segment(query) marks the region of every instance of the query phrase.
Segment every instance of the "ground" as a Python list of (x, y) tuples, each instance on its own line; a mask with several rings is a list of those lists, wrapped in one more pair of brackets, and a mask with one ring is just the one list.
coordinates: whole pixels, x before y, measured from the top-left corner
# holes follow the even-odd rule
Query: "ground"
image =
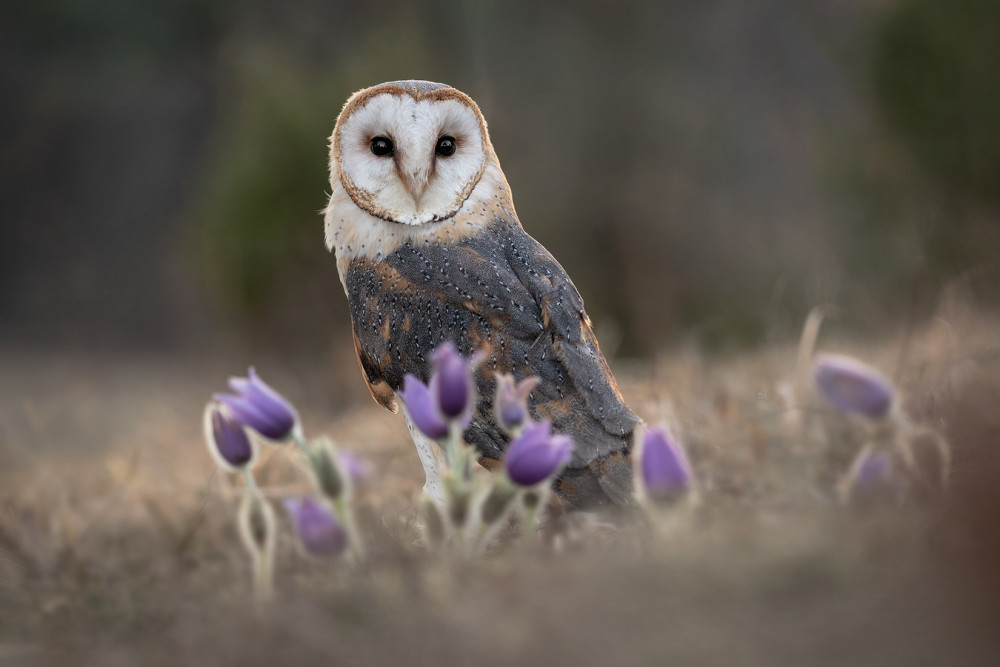
[[(337, 351), (329, 368), (258, 362), (258, 371), (299, 405), (308, 433), (325, 434), (369, 459), (372, 473), (357, 502), (370, 557), (363, 568), (306, 560), (294, 549), (282, 514), (276, 599), (264, 609), (254, 608), (248, 565), (233, 528), (240, 482), (216, 471), (201, 439), (201, 411), (205, 400), (241, 368), (224, 359), (5, 350), (0, 356), (0, 656), (14, 664), (273, 664), (323, 660), (336, 664), (888, 665), (1000, 664), (997, 520), (1000, 516), (1000, 327), (990, 318), (963, 313), (867, 343), (821, 339), (819, 347), (859, 355), (897, 378), (913, 420), (942, 429), (952, 445), (954, 465), (948, 494), (919, 502), (850, 509), (837, 504), (834, 490), (858, 442), (819, 442), (789, 426), (779, 384), (795, 372), (795, 345), (778, 345), (725, 356), (669, 349), (652, 361), (612, 363), (629, 404), (648, 422), (670, 421), (683, 436), (697, 473), (703, 502), (659, 531), (627, 526), (622, 518), (581, 521), (553, 550), (539, 553), (515, 545), (469, 563), (421, 547), (413, 503), (422, 472), (401, 416), (388, 413), (371, 402), (349, 350)], [(259, 477), (275, 498), (304, 489), (284, 449), (270, 448), (261, 463)]]

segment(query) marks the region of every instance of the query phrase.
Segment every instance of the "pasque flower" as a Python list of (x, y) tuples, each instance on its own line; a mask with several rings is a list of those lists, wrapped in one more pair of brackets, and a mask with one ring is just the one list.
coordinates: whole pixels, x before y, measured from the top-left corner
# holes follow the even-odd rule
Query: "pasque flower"
[(333, 448), (332, 444), (324, 438), (314, 442), (307, 455), (309, 464), (316, 487), (324, 496), (332, 500), (338, 499), (344, 496), (346, 490), (345, 479), (345, 474), (340, 463), (340, 458)]
[(287, 498), (284, 502), (285, 506), (292, 518), (296, 534), (306, 552), (316, 557), (331, 557), (342, 553), (348, 545), (348, 533), (328, 507), (323, 503), (309, 497), (299, 498)]
[(257, 376), (255, 370), (251, 366), (247, 378), (233, 377), (229, 382), (231, 388), (236, 394), (216, 394), (215, 399), (224, 404), (233, 418), (268, 439), (275, 441), (283, 441), (292, 435), (297, 423), (297, 414), (289, 402)]
[(354, 452), (341, 450), (337, 452), (337, 460), (340, 468), (346, 475), (354, 485), (361, 485), (369, 476), (371, 472), (369, 461), (361, 455)]
[(573, 451), (573, 442), (568, 436), (560, 434), (552, 435), (550, 422), (542, 421), (529, 426), (516, 438), (510, 444), (505, 455), (505, 468), (510, 479), (519, 486), (533, 486), (556, 475), (570, 459)]
[(414, 423), (424, 435), (436, 440), (440, 440), (448, 436), (450, 424), (463, 429), (471, 422), (475, 395), (473, 375), (473, 369), (479, 360), (479, 354), (465, 360), (452, 344), (445, 342), (431, 353), (435, 371), (427, 385), (411, 374), (405, 375), (403, 388), (399, 393)]
[(643, 435), (640, 459), (640, 469), (643, 486), (648, 497), (655, 502), (669, 502), (682, 496), (691, 488), (692, 472), (683, 448), (664, 428), (651, 427), (646, 429)]
[(440, 440), (446, 437), (449, 431), (448, 423), (441, 412), (429, 387), (411, 374), (407, 374), (404, 379), (404, 386), (399, 395), (415, 425), (424, 435), (435, 440)]
[(866, 454), (859, 464), (855, 473), (854, 482), (858, 487), (873, 487), (887, 482), (892, 478), (893, 470), (889, 455), (885, 452), (872, 452)]
[(833, 354), (820, 355), (816, 363), (814, 375), (817, 386), (822, 396), (837, 410), (846, 414), (856, 414), (873, 419), (881, 419), (889, 413), (894, 399), (894, 391), (891, 382), (875, 369), (851, 357)]
[(255, 452), (254, 447), (242, 424), (228, 418), (217, 404), (209, 404), (206, 410), (206, 441), (216, 461), (225, 468), (231, 470), (236, 470), (248, 465), (254, 457)]
[(452, 344), (445, 342), (433, 351), (432, 356), (435, 366), (434, 387), (438, 406), (445, 417), (452, 420), (463, 418), (472, 406), (474, 393), (472, 371), (472, 364), (464, 359)]
[(898, 475), (890, 452), (866, 447), (859, 452), (841, 489), (842, 499), (846, 502), (858, 507), (868, 507), (893, 500), (898, 500), (904, 490), (904, 478)]
[(524, 425), (529, 419), (527, 400), (529, 395), (540, 380), (536, 377), (530, 377), (520, 382), (516, 382), (512, 374), (497, 374), (496, 379), (497, 384), (495, 402), (496, 415), (501, 426), (507, 431), (511, 431)]

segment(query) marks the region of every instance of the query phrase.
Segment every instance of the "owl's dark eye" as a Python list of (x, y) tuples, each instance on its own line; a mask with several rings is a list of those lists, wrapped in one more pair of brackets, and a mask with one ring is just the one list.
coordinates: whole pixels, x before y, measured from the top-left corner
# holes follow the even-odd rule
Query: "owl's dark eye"
[(456, 150), (456, 143), (454, 138), (450, 136), (444, 136), (439, 139), (436, 146), (435, 152), (439, 155), (447, 157), (453, 155)]
[(385, 156), (393, 155), (394, 147), (392, 141), (386, 137), (382, 136), (376, 136), (371, 141), (371, 152), (375, 155), (380, 157)]

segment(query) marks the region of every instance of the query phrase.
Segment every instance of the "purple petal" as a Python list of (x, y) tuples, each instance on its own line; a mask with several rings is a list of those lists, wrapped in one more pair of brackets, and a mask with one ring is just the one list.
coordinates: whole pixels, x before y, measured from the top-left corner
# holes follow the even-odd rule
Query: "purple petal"
[(872, 486), (888, 482), (892, 477), (892, 463), (887, 453), (883, 452), (874, 452), (866, 456), (861, 462), (857, 469), (855, 479), (855, 483), (860, 486)]
[(853, 467), (852, 476), (849, 480), (848, 499), (851, 503), (861, 507), (887, 502), (899, 499), (899, 495), (904, 489), (905, 479), (896, 475), (890, 453), (883, 451), (863, 451), (859, 455), (859, 459)]
[(502, 427), (509, 431), (521, 426), (528, 418), (527, 397), (540, 380), (536, 377), (531, 377), (519, 383), (515, 383), (514, 376), (507, 374), (501, 374), (497, 376), (496, 409), (498, 419)]
[(370, 466), (368, 460), (364, 457), (356, 453), (348, 451), (340, 450), (337, 454), (338, 462), (349, 478), (356, 484), (363, 482), (370, 475)]
[(435, 440), (440, 440), (448, 436), (448, 425), (439, 410), (429, 387), (412, 375), (407, 374), (404, 379), (404, 387), (398, 394), (404, 403), (411, 418), (419, 430), (425, 435)]
[(686, 492), (690, 486), (692, 475), (689, 463), (682, 447), (670, 437), (666, 430), (661, 428), (652, 427), (645, 430), (640, 466), (644, 487), (648, 496), (654, 500), (672, 500)]
[(273, 427), (267, 415), (263, 413), (251, 403), (240, 396), (219, 393), (212, 396), (215, 400), (225, 405), (231, 418), (239, 422), (244, 426), (257, 430), (259, 426), (265, 429)]
[(505, 465), (508, 475), (513, 482), (521, 486), (533, 486), (555, 475), (568, 461), (572, 454), (573, 448), (572, 441), (566, 436), (551, 436), (551, 423), (543, 421), (526, 428), (522, 434), (511, 443), (506, 452)]
[(348, 541), (347, 533), (327, 506), (309, 497), (301, 498), (286, 498), (284, 504), (292, 518), (296, 533), (306, 551), (314, 556), (325, 557), (335, 556), (344, 551)]
[(247, 378), (230, 377), (229, 384), (243, 401), (253, 406), (258, 414), (257, 420), (266, 430), (262, 430), (251, 424), (247, 424), (271, 440), (279, 441), (287, 439), (291, 434), (297, 422), (297, 416), (292, 404), (279, 394), (256, 375), (255, 369), (251, 366)]
[(436, 370), (434, 376), (438, 404), (442, 413), (447, 418), (454, 419), (464, 414), (472, 400), (473, 393), (471, 368), (451, 343), (443, 343), (432, 354)]
[(211, 407), (211, 427), (212, 441), (215, 451), (224, 462), (235, 468), (240, 468), (251, 461), (254, 453), (252, 444), (242, 425), (229, 419), (216, 407)]
[(553, 435), (550, 441), (550, 448), (551, 446), (553, 460), (556, 464), (557, 469), (560, 469), (571, 460), (574, 449), (573, 441), (570, 436), (563, 434)]
[(827, 401), (840, 412), (865, 416), (874, 419), (884, 418), (893, 404), (894, 392), (892, 384), (878, 371), (857, 360), (846, 355), (820, 355), (816, 364), (814, 376), (820, 392)]
[(241, 397), (225, 394), (215, 394), (214, 398), (226, 406), (232, 418), (247, 427), (272, 440), (281, 441), (288, 433), (285, 427), (285, 423), (277, 420), (270, 414), (264, 412), (254, 404)]

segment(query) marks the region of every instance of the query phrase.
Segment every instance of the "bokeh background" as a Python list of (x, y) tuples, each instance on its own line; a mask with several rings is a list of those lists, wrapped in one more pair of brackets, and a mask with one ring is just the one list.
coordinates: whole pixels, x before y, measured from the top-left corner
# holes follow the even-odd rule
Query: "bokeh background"
[[(201, 664), (219, 654), (225, 664), (325, 663), (348, 664), (734, 664), (946, 664), (996, 665), (1000, 588), (1000, 410), (1000, 0), (624, 0), (528, 1), (3, 0), (0, 4), (0, 657), (29, 656), (17, 664)], [(405, 424), (370, 401), (355, 360), (346, 304), (319, 215), (327, 199), (327, 140), (342, 104), (355, 89), (404, 77), (446, 81), (473, 96), (485, 113), (523, 225), (561, 260), (581, 290), (627, 401), (644, 420), (678, 425), (705, 493), (705, 507), (671, 543), (642, 557), (594, 546), (564, 559), (501, 557), (468, 570), (417, 549), (414, 498), (424, 479)], [(285, 596), (266, 622), (250, 611), (247, 565), (232, 524), (240, 482), (217, 472), (201, 441), (204, 402), (250, 364), (297, 406), (310, 437), (325, 434), (370, 461), (373, 478), (361, 504), (373, 575), (354, 579), (296, 558), (283, 512), (279, 581)], [(819, 349), (852, 353), (891, 374), (915, 423), (941, 429), (953, 447), (952, 490), (946, 501), (879, 517), (830, 512), (831, 482), (843, 475), (850, 457), (787, 434), (785, 379), (794, 377), (795, 347), (807, 311), (830, 303)], [(287, 449), (270, 448), (257, 467), (258, 481), (278, 496), (305, 491)]]
[(854, 330), (865, 331), (926, 318), (947, 286), (961, 280), (986, 303), (996, 293), (1000, 232), (1000, 6), (995, 0), (822, 0), (553, 2), (256, 1), (7, 0), (0, 13), (0, 344), (74, 350), (201, 351), (235, 345), (252, 354), (328, 355), (349, 339), (348, 314), (332, 258), (323, 247), (320, 215), (327, 195), (327, 140), (342, 102), (356, 89), (387, 80), (419, 78), (448, 82), (473, 96), (484, 111), (525, 229), (549, 247), (579, 285), (608, 353), (642, 357), (678, 340), (725, 346), (754, 344), (794, 333), (808, 308), (834, 302)]

